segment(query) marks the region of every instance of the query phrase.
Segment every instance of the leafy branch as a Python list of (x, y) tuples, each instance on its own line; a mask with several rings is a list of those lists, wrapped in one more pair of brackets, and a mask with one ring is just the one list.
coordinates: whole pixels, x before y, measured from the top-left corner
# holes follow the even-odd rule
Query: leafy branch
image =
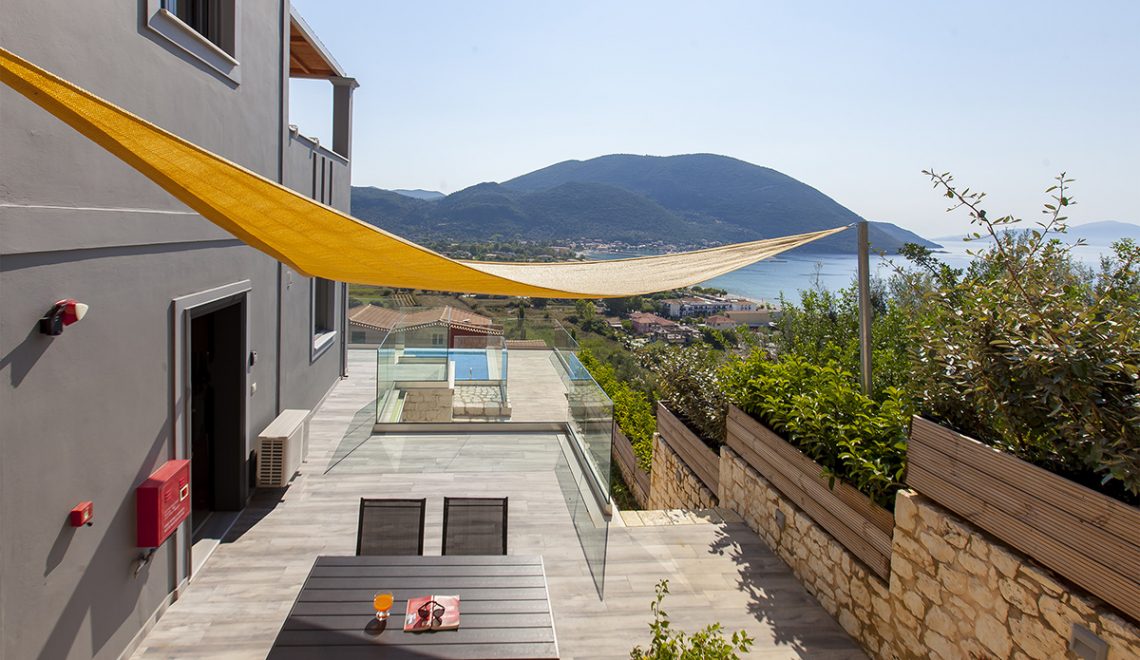
[(667, 580), (662, 579), (656, 586), (656, 597), (650, 608), (654, 619), (649, 625), (653, 635), (649, 649), (644, 651), (640, 645), (630, 651), (630, 660), (739, 660), (739, 653), (747, 653), (755, 640), (744, 631), (735, 631), (729, 640), (724, 639), (724, 632), (721, 623), (713, 623), (689, 637), (683, 632), (672, 629), (667, 613), (662, 608), (664, 597), (669, 593)]

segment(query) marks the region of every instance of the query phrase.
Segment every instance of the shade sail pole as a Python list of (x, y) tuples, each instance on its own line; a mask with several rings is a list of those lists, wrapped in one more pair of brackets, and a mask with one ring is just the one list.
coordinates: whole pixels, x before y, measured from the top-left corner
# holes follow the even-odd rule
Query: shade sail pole
[(872, 310), (870, 296), (869, 267), (869, 252), (868, 221), (860, 221), (857, 228), (859, 312), (860, 351), (861, 357), (861, 377), (863, 392), (868, 396), (872, 396), (872, 351), (871, 336)]

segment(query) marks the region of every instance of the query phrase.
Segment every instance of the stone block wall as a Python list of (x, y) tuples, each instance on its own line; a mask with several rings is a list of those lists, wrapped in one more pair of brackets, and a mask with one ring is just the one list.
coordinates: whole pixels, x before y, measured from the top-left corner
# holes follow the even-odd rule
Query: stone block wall
[(650, 489), (646, 509), (679, 509), (684, 508), (699, 509), (710, 508), (718, 505), (718, 495), (707, 488), (694, 471), (685, 464), (671, 447), (659, 435), (655, 435), (650, 477)]
[(1140, 658), (1140, 628), (1095, 599), (917, 493), (903, 490), (896, 499), (890, 582), (884, 583), (786, 498), (745, 461), (726, 447), (721, 450), (720, 504), (737, 512), (788, 564), (805, 587), (874, 658), (997, 658), (1034, 659), (1078, 657), (1067, 650), (1074, 623), (1085, 627), (1107, 642), (1109, 660)]
[(904, 490), (896, 499), (896, 529), (894, 534), (890, 592), (897, 634), (895, 648), (900, 656), (1029, 658), (1038, 659), (1075, 657), (1068, 649), (1074, 623), (1086, 627), (1108, 643), (1108, 659), (1140, 658), (1140, 628), (1095, 599), (921, 495)]
[(720, 466), (720, 505), (734, 511), (787, 563), (804, 586), (853, 638), (859, 641), (874, 657), (890, 657), (892, 619), (888, 586), (840, 544), (786, 498), (750, 465), (728, 447), (722, 447)]
[(450, 422), (452, 417), (453, 393), (451, 389), (445, 388), (419, 388), (406, 390), (401, 422)]

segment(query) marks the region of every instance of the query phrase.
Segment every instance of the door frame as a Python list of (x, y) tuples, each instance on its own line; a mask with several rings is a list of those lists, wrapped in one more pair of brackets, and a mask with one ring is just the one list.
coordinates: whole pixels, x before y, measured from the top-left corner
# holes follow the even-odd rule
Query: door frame
[[(206, 306), (221, 308), (235, 303), (239, 305), (242, 322), (242, 356), (248, 356), (250, 344), (249, 292), (253, 289), (249, 279), (236, 282), (176, 298), (172, 302), (172, 358), (171, 363), (172, 391), (172, 426), (170, 454), (174, 459), (190, 459), (190, 420), (191, 374), (190, 365), (191, 343), (191, 319)], [(173, 584), (175, 593), (179, 595), (191, 578), (193, 562), (190, 555), (192, 544), (191, 520), (187, 518), (178, 528), (173, 536), (174, 548)], [(249, 437), (249, 418), (250, 367), (247, 359), (242, 374), (242, 393), (239, 420), (243, 456)]]

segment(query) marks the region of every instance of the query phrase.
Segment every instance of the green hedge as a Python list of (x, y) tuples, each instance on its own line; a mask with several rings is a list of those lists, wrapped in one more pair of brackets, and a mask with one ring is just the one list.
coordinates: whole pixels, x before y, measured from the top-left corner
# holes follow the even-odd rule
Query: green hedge
[(579, 359), (613, 402), (614, 419), (618, 426), (630, 441), (642, 469), (649, 471), (652, 463), (653, 436), (656, 430), (656, 423), (652, 403), (645, 394), (632, 388), (628, 383), (617, 378), (614, 367), (597, 359), (589, 350), (583, 349), (578, 354)]
[(789, 355), (773, 360), (758, 350), (747, 358), (730, 361), (723, 369), (724, 386), (734, 403), (790, 442), (823, 467), (825, 475), (847, 482), (884, 507), (893, 508), (894, 493), (902, 486), (911, 406), (907, 397), (895, 388), (888, 388), (878, 402), (861, 393), (856, 376), (833, 363), (821, 366), (799, 356)]

